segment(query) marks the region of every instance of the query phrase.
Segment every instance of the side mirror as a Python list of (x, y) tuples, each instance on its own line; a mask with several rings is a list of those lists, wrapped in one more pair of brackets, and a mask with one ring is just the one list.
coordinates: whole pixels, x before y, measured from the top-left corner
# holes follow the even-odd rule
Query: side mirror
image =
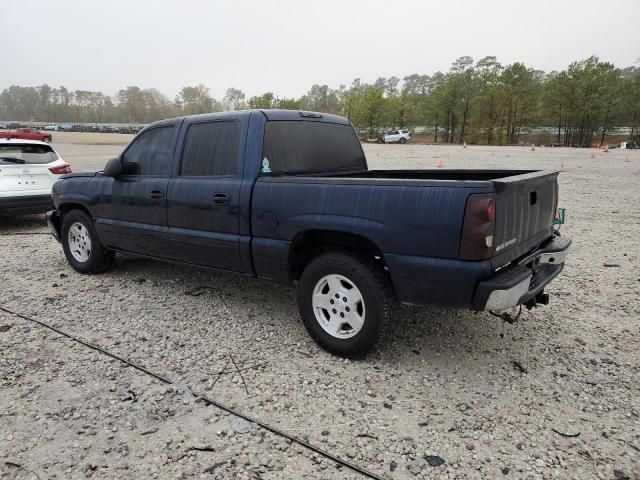
[(120, 158), (116, 157), (107, 161), (103, 171), (103, 175), (113, 177), (115, 177), (123, 173), (123, 166)]

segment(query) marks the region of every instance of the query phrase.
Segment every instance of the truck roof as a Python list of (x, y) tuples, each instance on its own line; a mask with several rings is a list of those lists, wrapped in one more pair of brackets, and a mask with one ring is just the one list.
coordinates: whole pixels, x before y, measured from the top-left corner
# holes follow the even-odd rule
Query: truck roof
[(348, 125), (349, 121), (347, 118), (335, 115), (317, 112), (302, 111), (296, 110), (266, 109), (264, 110), (259, 110), (266, 116), (268, 120), (273, 120), (277, 121), (282, 120), (311, 120)]
[(149, 124), (145, 129), (156, 126), (165, 125), (172, 125), (181, 119), (189, 119), (198, 118), (204, 120), (211, 119), (213, 120), (222, 117), (233, 117), (238, 118), (247, 117), (256, 112), (260, 112), (270, 121), (291, 121), (300, 120), (342, 124), (349, 125), (350, 123), (347, 118), (335, 115), (318, 112), (313, 112), (297, 110), (263, 109), (251, 109), (247, 110), (243, 110), (220, 112), (216, 112), (165, 119)]

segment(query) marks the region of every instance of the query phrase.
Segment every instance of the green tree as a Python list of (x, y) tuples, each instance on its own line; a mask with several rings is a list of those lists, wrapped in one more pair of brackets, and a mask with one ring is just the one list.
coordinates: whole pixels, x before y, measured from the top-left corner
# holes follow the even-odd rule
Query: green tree
[(281, 109), (296, 110), (300, 110), (300, 104), (299, 100), (292, 98), (291, 99), (283, 98), (282, 99), (276, 98), (274, 108)]
[(275, 108), (276, 101), (272, 92), (268, 92), (260, 96), (254, 96), (250, 98), (248, 104), (249, 108), (256, 109), (268, 109)]
[(460, 125), (458, 142), (462, 143), (465, 139), (465, 135), (468, 123), (477, 94), (479, 83), (476, 72), (473, 66), (473, 57), (465, 56), (457, 59), (452, 66), (452, 74), (450, 81), (456, 84), (456, 90), (458, 97), (460, 112), (458, 116), (460, 119)]
[(536, 80), (534, 76), (534, 71), (523, 64), (517, 62), (506, 67), (503, 71), (500, 80), (504, 88), (503, 97), (503, 117), (501, 125), (501, 132), (504, 128), (507, 143), (517, 143), (519, 139), (521, 131), (521, 127), (528, 122), (530, 115), (534, 113), (534, 108), (538, 100), (538, 93)]
[(497, 60), (495, 56), (489, 56), (479, 60), (476, 64), (476, 70), (480, 87), (480, 92), (478, 96), (478, 110), (476, 122), (479, 127), (483, 129), (487, 137), (486, 143), (491, 146), (495, 140), (495, 132), (497, 124), (502, 114), (502, 110), (504, 90), (500, 80), (504, 68)]
[[(178, 96), (177, 102), (185, 115), (200, 114), (214, 111), (214, 102), (209, 94), (209, 90), (210, 89), (201, 84), (196, 86), (186, 86), (182, 88)], [(157, 106), (157, 102), (153, 95), (147, 95), (145, 104), (150, 105)]]
[(335, 114), (339, 113), (339, 107), (338, 94), (326, 85), (316, 85), (318, 84), (312, 86), (308, 93), (300, 99), (300, 104), (303, 109), (313, 111)]
[(374, 138), (378, 135), (384, 109), (385, 101), (382, 90), (374, 86), (367, 86), (364, 89), (361, 101), (359, 107), (356, 111), (356, 123), (365, 127), (369, 138)]
[(621, 88), (622, 92), (621, 113), (621, 119), (622, 124), (630, 126), (631, 130), (631, 138), (638, 134), (638, 125), (640, 122), (640, 69), (636, 69), (631, 75), (623, 80)]
[(240, 110), (246, 108), (245, 97), (245, 93), (238, 89), (232, 87), (227, 89), (225, 96), (222, 103), (227, 110)]

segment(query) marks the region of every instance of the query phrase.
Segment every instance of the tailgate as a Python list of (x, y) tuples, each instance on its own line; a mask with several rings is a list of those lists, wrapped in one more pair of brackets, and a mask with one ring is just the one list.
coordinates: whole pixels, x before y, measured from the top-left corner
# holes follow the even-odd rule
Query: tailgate
[(2, 164), (0, 167), (0, 195), (23, 191), (44, 190), (50, 190), (53, 183), (50, 173), (46, 165), (10, 165)]
[(553, 234), (553, 224), (557, 202), (557, 180), (558, 172), (550, 171), (539, 171), (493, 180), (496, 190), (496, 223), (494, 239), (494, 255), (492, 259), (492, 267), (497, 268), (505, 265), (526, 253)]

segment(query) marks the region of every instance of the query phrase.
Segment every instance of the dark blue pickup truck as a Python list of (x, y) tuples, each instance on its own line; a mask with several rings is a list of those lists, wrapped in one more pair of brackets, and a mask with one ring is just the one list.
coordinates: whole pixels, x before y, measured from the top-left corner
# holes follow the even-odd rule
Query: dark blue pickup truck
[(47, 213), (54, 236), (61, 241), (69, 263), (81, 274), (106, 271), (118, 252), (224, 270), (296, 285), (300, 314), (310, 335), (325, 349), (343, 356), (363, 355), (392, 330), (400, 302), (480, 310), (500, 311), (523, 304), (530, 308), (549, 299), (542, 289), (561, 272), (571, 241), (553, 231), (558, 195), (557, 172), (522, 170), (369, 170), (357, 133), (347, 119), (326, 114), (276, 110), (254, 110), (183, 117), (153, 123), (138, 134), (120, 156), (109, 161), (103, 171), (66, 175), (53, 185), (54, 211)]

